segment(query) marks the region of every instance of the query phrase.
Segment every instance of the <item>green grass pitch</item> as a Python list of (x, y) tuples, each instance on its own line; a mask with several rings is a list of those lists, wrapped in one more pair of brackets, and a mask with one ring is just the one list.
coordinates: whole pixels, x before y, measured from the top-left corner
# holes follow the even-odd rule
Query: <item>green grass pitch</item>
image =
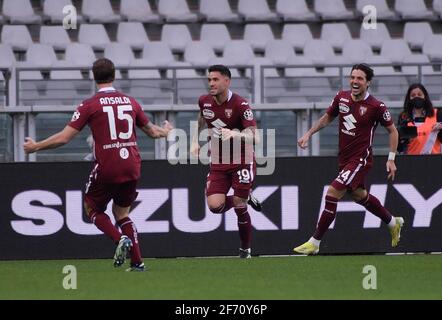
[[(427, 255), (397, 255), (393, 256), (377, 255), (294, 257), (257, 257), (247, 260), (232, 258), (145, 259), (148, 270), (144, 273), (124, 272), (126, 265), (120, 268), (114, 268), (111, 260), (52, 260), (0, 261), (0, 299), (168, 299), (177, 300), (222, 299), (290, 300), (301, 299), (442, 299), (442, 255)], [(77, 289), (63, 289), (63, 279), (74, 274), (63, 274), (63, 268), (68, 264), (76, 267)], [(369, 274), (362, 272), (365, 265), (373, 265), (376, 269), (376, 289), (363, 289), (363, 279)]]

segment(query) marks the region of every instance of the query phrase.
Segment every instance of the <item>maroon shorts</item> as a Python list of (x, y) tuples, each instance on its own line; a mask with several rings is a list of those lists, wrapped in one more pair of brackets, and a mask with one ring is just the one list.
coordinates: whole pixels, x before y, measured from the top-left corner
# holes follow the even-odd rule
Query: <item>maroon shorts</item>
[(115, 204), (121, 207), (130, 207), (139, 194), (136, 190), (138, 180), (134, 180), (122, 183), (101, 183), (91, 178), (86, 186), (85, 197), (86, 204), (96, 212), (104, 212), (106, 209), (109, 202), (113, 200)]
[(347, 189), (353, 191), (359, 188), (365, 189), (365, 177), (369, 170), (370, 170), (371, 166), (367, 166), (360, 162), (351, 162), (340, 168), (339, 167), (340, 171), (338, 175), (331, 185), (336, 189), (339, 190)]
[(215, 194), (227, 194), (230, 188), (233, 188), (235, 196), (245, 199), (247, 199), (252, 188), (254, 178), (256, 174), (256, 163), (251, 164), (227, 165), (227, 168), (223, 170), (215, 169), (211, 169), (207, 177), (206, 194), (208, 196)]

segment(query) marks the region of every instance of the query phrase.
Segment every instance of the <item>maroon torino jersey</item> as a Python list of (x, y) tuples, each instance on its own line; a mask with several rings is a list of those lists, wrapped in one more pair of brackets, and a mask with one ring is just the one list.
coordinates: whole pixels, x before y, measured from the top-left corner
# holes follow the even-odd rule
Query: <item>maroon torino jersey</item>
[(351, 95), (351, 91), (339, 91), (335, 97), (327, 110), (328, 114), (333, 117), (339, 116), (339, 149), (338, 158), (340, 167), (351, 161), (362, 161), (364, 165), (372, 165), (372, 144), (375, 130), (379, 122), (385, 127), (393, 124), (391, 116), (384, 103), (376, 99), (367, 93), (364, 100), (357, 102), (353, 101)]
[(87, 123), (91, 129), (94, 141), (94, 154), (96, 161), (97, 180), (106, 183), (119, 183), (138, 179), (140, 176), (140, 168), (141, 158), (137, 147), (135, 125), (139, 127), (145, 126), (149, 120), (136, 100), (121, 93), (112, 88), (104, 88), (99, 91), (91, 98), (83, 101), (74, 113), (72, 119), (68, 125), (80, 131)]
[[(240, 96), (229, 91), (228, 100), (219, 106), (211, 95), (204, 95), (199, 98), (200, 115), (204, 118), (211, 133), (211, 167), (215, 169), (227, 169), (231, 167), (231, 164), (247, 164), (254, 161), (253, 145), (241, 143), (241, 148), (235, 148), (234, 144), (232, 140), (223, 142), (221, 140), (221, 128), (234, 129), (241, 131), (247, 127), (256, 126), (256, 122), (253, 115), (251, 108), (246, 100)], [(240, 154), (237, 153), (240, 149)]]

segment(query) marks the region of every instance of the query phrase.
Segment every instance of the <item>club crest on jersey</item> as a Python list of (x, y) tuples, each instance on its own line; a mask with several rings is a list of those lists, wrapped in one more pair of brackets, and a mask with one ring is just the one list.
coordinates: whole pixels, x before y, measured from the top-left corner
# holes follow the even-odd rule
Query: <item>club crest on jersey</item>
[(212, 110), (204, 109), (203, 112), (203, 117), (207, 119), (213, 119), (215, 116), (214, 112)]
[(225, 114), (227, 118), (231, 118), (233, 111), (232, 109), (225, 109)]
[(79, 119), (80, 117), (80, 113), (79, 111), (75, 111), (72, 116), (72, 120), (70, 121), (75, 121)]
[(362, 117), (367, 111), (367, 107), (364, 106), (360, 106), (359, 111), (359, 113)]
[(349, 106), (340, 103), (339, 106), (339, 111), (342, 113), (348, 113), (350, 110)]
[(253, 118), (253, 112), (249, 109), (248, 109), (244, 112), (243, 116), (244, 114), (244, 119), (249, 121), (253, 120), (254, 116)]
[(203, 107), (205, 108), (208, 107), (212, 107), (212, 104), (210, 103), (204, 103)]

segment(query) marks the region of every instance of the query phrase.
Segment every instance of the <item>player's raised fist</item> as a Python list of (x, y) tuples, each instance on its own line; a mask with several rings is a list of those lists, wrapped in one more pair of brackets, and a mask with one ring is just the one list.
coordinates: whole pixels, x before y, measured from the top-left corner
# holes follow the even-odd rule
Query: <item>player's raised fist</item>
[(35, 152), (36, 144), (35, 140), (29, 137), (26, 137), (25, 139), (25, 143), (23, 144), (23, 148), (25, 152), (27, 154)]

